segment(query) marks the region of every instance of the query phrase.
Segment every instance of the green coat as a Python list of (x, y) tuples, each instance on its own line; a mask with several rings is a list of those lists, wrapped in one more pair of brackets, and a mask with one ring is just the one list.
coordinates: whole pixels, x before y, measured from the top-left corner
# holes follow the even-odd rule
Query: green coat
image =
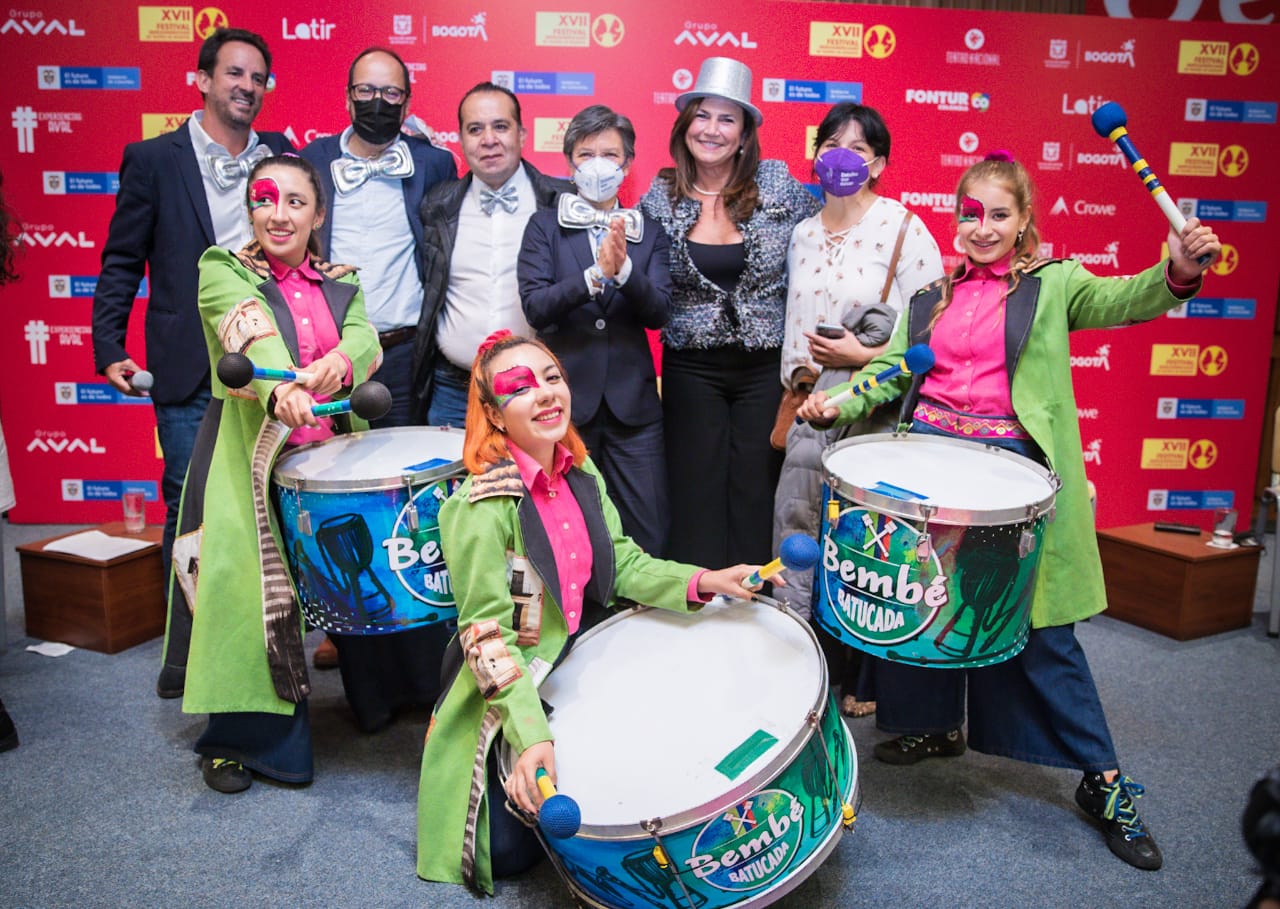
[[(1184, 302), (1168, 291), (1163, 261), (1130, 278), (1095, 277), (1074, 260), (1048, 260), (1032, 266), (1006, 300), (1006, 353), (1014, 413), (1063, 482), (1055, 501), (1056, 517), (1046, 526), (1031, 613), (1032, 627), (1058, 626), (1081, 620), (1106, 609), (1106, 597), (1086, 479), (1069, 358), (1069, 332), (1080, 329), (1103, 328), (1150, 320)], [(829, 396), (899, 363), (909, 345), (928, 341), (926, 323), (941, 294), (940, 283), (919, 291), (910, 301), (908, 317), (900, 319), (887, 349), (845, 384), (828, 390)], [(911, 388), (913, 402), (921, 378), (902, 375), (852, 399), (840, 408), (837, 426), (863, 418), (875, 406), (898, 398)]]
[[(229, 391), (218, 379), (215, 368), (212, 379), (213, 405), (219, 421), (212, 452), (193, 452), (193, 464), (202, 458), (208, 465), (204, 494), (198, 580), (183, 707), (187, 713), (258, 712), (291, 715), (296, 705), (277, 696), (268, 671), (251, 465), (251, 456), (258, 433), (267, 419), (265, 404), (279, 381), (259, 379), (243, 390)], [(199, 305), (210, 361), (213, 366), (231, 348), (247, 354), (257, 366), (287, 369), (297, 364), (296, 335), (287, 306), (255, 243), (238, 254), (213, 246), (200, 259)], [(323, 276), (322, 290), (341, 332), (338, 349), (350, 359), (355, 383), (366, 380), (381, 355), (377, 334), (367, 319), (363, 297), (353, 269), (312, 260)], [(284, 552), (273, 506), (266, 502), (272, 530), (280, 551)], [(201, 480), (189, 472), (187, 484)]]
[[(442, 543), (459, 611), (458, 634), (450, 644), (443, 663), (456, 673), (431, 718), (423, 755), (418, 802), (418, 875), (427, 880), (462, 883), (492, 894), (485, 763), (493, 739), (499, 730), (517, 753), (552, 737), (537, 690), (537, 667), (554, 665), (569, 641), (550, 544), (514, 461), (506, 460), (468, 478), (439, 510)], [(589, 459), (569, 472), (568, 481), (583, 512), (592, 545), (593, 571), (585, 593), (584, 612), (617, 604), (619, 598), (675, 611), (691, 611), (685, 594), (697, 568), (649, 557), (624, 532), (595, 465)], [(483, 649), (483, 656), (462, 656)]]

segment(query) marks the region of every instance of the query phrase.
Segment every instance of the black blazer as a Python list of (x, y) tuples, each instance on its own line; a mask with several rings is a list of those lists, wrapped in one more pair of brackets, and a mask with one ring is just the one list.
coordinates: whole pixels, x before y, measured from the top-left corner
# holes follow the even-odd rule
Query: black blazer
[[(414, 164), (414, 174), (401, 182), (407, 216), (415, 241), (415, 260), (421, 281), (424, 273), (421, 259), (422, 225), (419, 212), (423, 198), (432, 187), (441, 182), (456, 180), (457, 172), (452, 155), (423, 138), (401, 135), (401, 139), (408, 145)], [(341, 157), (340, 134), (317, 138), (299, 153), (316, 166), (320, 173), (327, 202), (329, 215), (320, 227), (323, 255), (328, 259), (332, 233), (334, 202), (336, 194), (331, 168), (332, 162)], [(358, 266), (362, 263), (346, 263)]]
[(580, 426), (594, 418), (603, 400), (621, 422), (634, 427), (660, 420), (662, 413), (651, 349), (644, 328), (659, 329), (668, 321), (673, 298), (669, 266), (669, 240), (660, 223), (646, 216), (642, 241), (626, 245), (633, 268), (625, 285), (608, 287), (597, 297), (591, 297), (582, 273), (594, 263), (588, 230), (561, 228), (555, 209), (535, 212), (527, 225), (518, 261), (518, 282), (525, 318), (563, 363), (572, 392), (572, 420)]
[[(102, 255), (102, 266), (93, 301), (92, 326), (95, 369), (101, 373), (110, 364), (126, 359), (125, 340), (130, 315), (142, 277), (150, 269), (150, 295), (145, 314), (146, 367), (156, 379), (150, 395), (157, 404), (180, 404), (202, 386), (209, 387), (209, 360), (197, 303), (199, 278), (197, 264), (204, 251), (217, 243), (200, 170), (186, 120), (174, 132), (126, 145), (119, 174), (120, 186)], [(259, 132), (259, 141), (277, 154), (294, 148), (282, 133)]]
[[(436, 330), (446, 302), (452, 257), (462, 203), (474, 176), (469, 173), (457, 181), (439, 184), (429, 191), (423, 201), (420, 214), (423, 227), (422, 260), (425, 299), (415, 339), (412, 379), (414, 400), (412, 406), (413, 422), (425, 423), (433, 388), (435, 363), (438, 352)], [(537, 210), (555, 207), (559, 194), (575, 191), (573, 185), (565, 180), (544, 175), (525, 160), (521, 163), (532, 184)]]

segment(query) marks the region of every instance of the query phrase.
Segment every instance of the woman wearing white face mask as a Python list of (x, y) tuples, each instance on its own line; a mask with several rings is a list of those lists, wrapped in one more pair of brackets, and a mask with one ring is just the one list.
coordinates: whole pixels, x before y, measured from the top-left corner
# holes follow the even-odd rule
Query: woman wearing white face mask
[(626, 533), (652, 555), (665, 553), (669, 519), (662, 416), (652, 353), (644, 329), (660, 329), (668, 320), (672, 295), (669, 268), (669, 241), (660, 224), (634, 210), (620, 207), (617, 194), (635, 156), (635, 132), (629, 119), (602, 105), (593, 105), (576, 114), (565, 132), (564, 152), (577, 193), (561, 195), (557, 209), (537, 212), (527, 225), (518, 262), (517, 278), (525, 317), (544, 343), (558, 355), (573, 386), (572, 419), (605, 479)]

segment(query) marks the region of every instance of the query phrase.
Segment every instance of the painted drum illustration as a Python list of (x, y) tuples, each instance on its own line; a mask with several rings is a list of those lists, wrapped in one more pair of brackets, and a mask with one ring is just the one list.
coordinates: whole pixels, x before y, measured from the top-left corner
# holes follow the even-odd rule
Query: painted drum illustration
[(455, 618), (456, 607), (441, 548), (438, 520), (439, 507), (466, 477), (462, 459), (463, 433), (459, 430), (431, 427), (404, 427), (354, 433), (302, 446), (279, 457), (273, 473), (272, 494), (277, 508), (286, 556), (306, 620), (313, 626), (338, 634), (387, 634)]
[(1060, 484), (1058, 477), (1031, 460), (993, 446), (926, 435), (871, 434), (835, 443), (822, 454), (825, 479), (821, 535), (822, 561), (816, 573), (815, 617), (824, 630), (857, 649), (894, 661), (934, 668), (974, 668), (1010, 659), (1025, 647), (1043, 534)]
[[(743, 600), (719, 597), (697, 614), (683, 615), (642, 607), (618, 615), (584, 634), (540, 688), (540, 696), (554, 708), (549, 718), (554, 737), (559, 791), (579, 802), (582, 823), (576, 835), (566, 839), (539, 836), (580, 905), (609, 908), (766, 906), (793, 889), (819, 866), (853, 822), (857, 788), (857, 761), (853, 743), (828, 691), (827, 671), (813, 630), (790, 609), (765, 597)], [(500, 773), (508, 777), (516, 757), (504, 744), (499, 753)]]

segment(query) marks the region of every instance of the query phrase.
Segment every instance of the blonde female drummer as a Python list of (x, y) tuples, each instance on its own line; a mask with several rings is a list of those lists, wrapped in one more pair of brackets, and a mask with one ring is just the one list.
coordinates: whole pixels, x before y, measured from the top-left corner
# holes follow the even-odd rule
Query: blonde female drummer
[[(693, 611), (715, 594), (742, 595), (742, 583), (758, 566), (739, 565), (714, 572), (650, 557), (622, 532), (618, 514), (569, 417), (571, 396), (559, 362), (542, 343), (501, 331), (487, 338), (473, 361), (463, 458), (471, 475), (440, 509), (442, 542), (458, 608), (458, 633), (445, 656), (446, 673), (453, 673), (430, 721), (423, 757), (419, 795), (417, 872), (424, 879), (460, 883), (492, 894), (494, 880), (529, 868), (541, 851), (533, 835), (502, 806), (504, 797), (532, 818), (542, 801), (534, 777), (541, 767), (555, 779), (554, 746), (536, 686), (581, 632), (597, 622), (618, 598), (678, 611)], [(497, 778), (491, 745), (499, 731), (518, 756), (504, 792)]]
[(1169, 258), (1128, 279), (1095, 277), (1075, 261), (1042, 260), (1032, 204), (1033, 188), (1027, 172), (1006, 153), (996, 153), (965, 171), (956, 192), (957, 235), (967, 260), (942, 281), (914, 295), (885, 352), (851, 379), (855, 384), (900, 361), (910, 343), (930, 342), (937, 364), (926, 375), (891, 380), (837, 409), (826, 402), (847, 385), (816, 393), (800, 408), (799, 416), (822, 425), (852, 422), (877, 406), (907, 393), (902, 413), (914, 432), (983, 441), (1043, 463), (1062, 478), (1054, 522), (1047, 525), (1031, 611), (1031, 629), (1025, 650), (1006, 662), (971, 670), (934, 670), (881, 660), (876, 662), (877, 726), (900, 736), (875, 746), (876, 758), (897, 765), (913, 764), (926, 757), (959, 756), (966, 748), (961, 726), (967, 682), (969, 745), (982, 752), (1084, 772), (1075, 795), (1078, 806), (1101, 822), (1109, 849), (1126, 863), (1149, 871), (1161, 867), (1162, 854), (1134, 806), (1144, 788), (1119, 772), (1115, 749), (1085, 656), (1073, 632), (1073, 624), (1105, 609), (1105, 592), (1088, 496), (1069, 360), (1068, 332), (1152, 319), (1198, 293), (1203, 272), (1221, 250), (1216, 234), (1193, 217), (1179, 235), (1168, 235)]

